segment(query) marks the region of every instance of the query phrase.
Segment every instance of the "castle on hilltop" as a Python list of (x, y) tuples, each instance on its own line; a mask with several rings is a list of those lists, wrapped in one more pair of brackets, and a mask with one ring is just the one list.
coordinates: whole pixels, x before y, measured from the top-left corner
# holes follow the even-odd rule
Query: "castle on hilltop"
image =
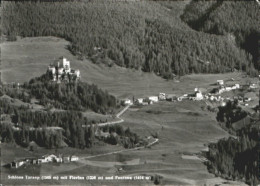
[(62, 81), (70, 82), (71, 81), (78, 81), (80, 78), (80, 71), (78, 70), (71, 69), (70, 65), (70, 61), (69, 61), (65, 58), (64, 57), (60, 57), (58, 61), (54, 62), (54, 63), (49, 65), (47, 70), (47, 74), (49, 74), (52, 80), (53, 81), (58, 82), (58, 83)]

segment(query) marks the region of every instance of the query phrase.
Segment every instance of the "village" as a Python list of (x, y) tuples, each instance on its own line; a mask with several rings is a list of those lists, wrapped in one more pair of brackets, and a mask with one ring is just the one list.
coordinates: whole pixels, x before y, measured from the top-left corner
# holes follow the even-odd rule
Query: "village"
[[(249, 106), (249, 102), (252, 101), (252, 97), (241, 96), (237, 96), (235, 95), (231, 97), (229, 96), (222, 96), (222, 94), (236, 90), (250, 90), (250, 91), (254, 90), (258, 88), (258, 84), (254, 83), (243, 85), (241, 85), (237, 83), (225, 84), (224, 80), (217, 80), (217, 82), (212, 85), (216, 85), (212, 89), (208, 90), (204, 88), (194, 88), (194, 92), (192, 93), (187, 93), (180, 96), (173, 94), (159, 93), (158, 96), (150, 96), (143, 98), (136, 98), (138, 99), (133, 98), (132, 100), (129, 98), (121, 100), (122, 105), (151, 105), (159, 101), (171, 101), (171, 102), (187, 100), (198, 101), (205, 101), (206, 105), (208, 102), (206, 101), (214, 102), (219, 104), (219, 106), (225, 106), (228, 101), (233, 101), (237, 100), (240, 105), (245, 106)], [(233, 77), (230, 81), (234, 81)]]
[(10, 168), (18, 168), (27, 165), (38, 165), (46, 163), (66, 163), (78, 161), (80, 159), (77, 156), (73, 155), (67, 155), (67, 156), (59, 154), (58, 156), (54, 155), (55, 154), (51, 154), (49, 155), (45, 155), (41, 157), (37, 158), (31, 157), (18, 160), (15, 160), (9, 164)]

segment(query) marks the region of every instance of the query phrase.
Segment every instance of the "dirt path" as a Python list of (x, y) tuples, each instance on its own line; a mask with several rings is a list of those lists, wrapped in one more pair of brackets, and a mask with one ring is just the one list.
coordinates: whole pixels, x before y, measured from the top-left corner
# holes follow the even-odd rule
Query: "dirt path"
[[(81, 159), (88, 159), (97, 157), (120, 153), (130, 151), (142, 149), (153, 145), (159, 141), (159, 139), (158, 138), (154, 138), (156, 139), (152, 142), (145, 146), (132, 148), (130, 149), (128, 149), (117, 151), (101, 154), (90, 156), (84, 157), (79, 158)], [(98, 126), (103, 126), (117, 124), (124, 122), (124, 121), (120, 116), (128, 110), (131, 105), (128, 105), (116, 115), (116, 118), (120, 119), (118, 121), (114, 121), (102, 123), (95, 124)], [(85, 126), (86, 125), (82, 126), (85, 127)]]
[(117, 151), (107, 153), (95, 155), (92, 156), (80, 157), (80, 159), (88, 159), (97, 157), (109, 155), (114, 154), (116, 154), (129, 151), (144, 149), (144, 148), (149, 147), (153, 145), (159, 141), (159, 139), (155, 138), (155, 140), (147, 145), (146, 146), (131, 148), (132, 149), (128, 149)]
[[(116, 115), (116, 118), (120, 120), (107, 122), (103, 123), (99, 123), (95, 125), (97, 126), (102, 126), (111, 125), (118, 124), (124, 122), (124, 120), (120, 118), (121, 115), (128, 110), (131, 105), (128, 105)], [(82, 127), (86, 127), (86, 125), (82, 125)]]

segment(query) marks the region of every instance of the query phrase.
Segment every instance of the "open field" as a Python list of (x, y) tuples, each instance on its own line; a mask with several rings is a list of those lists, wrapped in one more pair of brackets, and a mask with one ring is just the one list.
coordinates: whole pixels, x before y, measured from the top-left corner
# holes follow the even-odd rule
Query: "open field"
[[(50, 174), (57, 175), (101, 175), (105, 176), (114, 175), (146, 175), (153, 176), (156, 174), (163, 176), (162, 184), (190, 184), (195, 185), (223, 183), (225, 181), (219, 178), (215, 178), (213, 174), (209, 174), (205, 165), (198, 159), (181, 158), (183, 154), (188, 155), (196, 154), (205, 148), (208, 143), (228, 136), (227, 132), (220, 128), (215, 119), (217, 114), (201, 110), (201, 106), (206, 106), (204, 102), (183, 101), (181, 102), (160, 102), (153, 105), (135, 108), (131, 108), (120, 117), (126, 121), (122, 125), (129, 128), (141, 136), (148, 136), (158, 134), (160, 142), (153, 147), (134, 151), (130, 151), (86, 160), (75, 163), (55, 165), (44, 165), (36, 168), (35, 174), (42, 175)], [(151, 95), (156, 95), (160, 92), (171, 93), (179, 95), (186, 93), (192, 93), (195, 87), (211, 89), (211, 85), (215, 83), (217, 79), (228, 79), (235, 78), (238, 82), (243, 83), (247, 81), (240, 73), (218, 74), (204, 75), (200, 74), (181, 77), (179, 83), (172, 80), (167, 81), (153, 74), (143, 72), (114, 66), (110, 68), (103, 65), (96, 65), (88, 60), (81, 61), (76, 59), (66, 48), (68, 42), (62, 39), (51, 37), (46, 37), (42, 38), (25, 38), (15, 42), (6, 42), (1, 45), (2, 53), (2, 62), (1, 66), (2, 78), (3, 82), (23, 82), (27, 81), (33, 77), (38, 76), (46, 72), (47, 65), (59, 57), (64, 56), (70, 60), (72, 68), (81, 70), (82, 81), (96, 84), (101, 88), (106, 90), (119, 98), (134, 97), (136, 98)], [(99, 154), (121, 150), (123, 148), (118, 146), (105, 145), (95, 147), (91, 149), (79, 150), (68, 149), (58, 150), (58, 154), (65, 152), (82, 156)], [(4, 148), (2, 155), (4, 162), (10, 161), (10, 158), (16, 156), (9, 148)], [(60, 180), (51, 184), (82, 184), (91, 182), (73, 181), (64, 181)], [(55, 153), (54, 149), (52, 150), (39, 150), (39, 154), (47, 153)], [(11, 174), (10, 170), (3, 169), (3, 175)], [(141, 181), (137, 184), (150, 184), (153, 182), (147, 181)], [(125, 181), (124, 184), (132, 185), (134, 183)], [(106, 183), (101, 181), (92, 183), (102, 184)], [(32, 168), (26, 169), (30, 173)], [(45, 184), (51, 183), (46, 180)], [(120, 167), (123, 171), (118, 171)]]

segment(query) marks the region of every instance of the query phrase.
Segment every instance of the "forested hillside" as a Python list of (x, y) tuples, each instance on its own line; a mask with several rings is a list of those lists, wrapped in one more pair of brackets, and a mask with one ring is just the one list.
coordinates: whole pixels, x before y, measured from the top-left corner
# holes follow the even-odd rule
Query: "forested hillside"
[(243, 48), (252, 55), (253, 62), (256, 68), (260, 69), (260, 60), (259, 56), (260, 40), (260, 30), (259, 32), (260, 24), (259, 19), (260, 15), (259, 6), (256, 1), (244, 1), (246, 0), (238, 1), (201, 1), (193, 0), (186, 8), (184, 13), (181, 17), (184, 21), (188, 23), (193, 29), (213, 34), (222, 35), (228, 35), (231, 40), (235, 40), (238, 46)]
[(234, 138), (234, 136), (227, 139), (220, 139), (217, 143), (213, 143), (209, 145), (209, 150), (206, 154), (207, 158), (209, 161), (206, 163), (209, 171), (217, 176), (225, 177), (225, 179), (236, 180), (240, 180), (245, 182), (251, 185), (255, 185), (259, 183), (258, 174), (258, 162), (259, 140), (259, 122), (254, 123), (253, 121), (247, 120), (243, 120), (243, 127), (237, 130), (232, 124), (237, 122), (241, 120), (247, 116), (247, 113), (238, 106), (238, 101), (234, 102), (228, 102), (225, 107), (219, 107), (219, 110), (217, 114), (217, 118), (218, 122), (224, 123), (223, 128), (227, 130), (238, 137)]
[[(71, 147), (79, 148), (92, 147), (97, 140), (95, 137), (96, 126), (91, 125), (96, 122), (88, 120), (81, 112), (72, 110), (68, 111), (59, 111), (55, 112), (47, 111), (34, 111), (29, 107), (19, 107), (11, 105), (6, 99), (0, 99), (0, 112), (1, 116), (0, 135), (2, 142), (12, 143), (14, 142), (22, 146), (27, 147), (32, 140), (40, 146), (50, 148), (58, 148), (63, 147), (64, 141)], [(125, 129), (122, 126), (114, 125), (115, 126), (103, 127), (102, 130), (109, 133), (107, 138), (98, 137), (98, 141), (103, 141), (110, 144), (115, 145), (119, 144), (127, 148), (135, 147), (138, 143), (142, 141), (140, 137), (135, 134), (136, 133), (131, 132), (129, 128)], [(3, 121), (5, 117), (10, 117), (10, 121)], [(82, 125), (90, 126), (83, 128)]]
[(90, 85), (84, 82), (80, 82), (76, 83), (75, 82), (67, 83), (61, 83), (59, 84), (51, 82), (51, 80), (47, 74), (45, 74), (40, 77), (34, 78), (27, 82), (22, 85), (22, 89), (4, 87), (3, 89), (4, 93), (11, 97), (20, 99), (25, 102), (30, 102), (33, 97), (37, 99), (41, 105), (50, 108), (55, 108), (67, 110), (83, 111), (90, 110), (100, 113), (104, 114), (108, 113), (113, 114), (114, 110), (117, 106), (117, 101), (115, 97), (100, 89), (94, 84)]
[(246, 127), (236, 132), (239, 137), (238, 139), (229, 138), (228, 140), (222, 139), (218, 143), (209, 145), (209, 152), (207, 153), (207, 157), (210, 161), (207, 163), (209, 171), (213, 173), (217, 176), (223, 177), (227, 179), (236, 180), (241, 180), (251, 185), (256, 185), (259, 183), (258, 176), (258, 144), (259, 138), (258, 134), (260, 129), (250, 127)]
[[(9, 40), (15, 40), (16, 36), (28, 37), (33, 36), (56, 36), (64, 38), (72, 43), (68, 48), (71, 52), (82, 57), (88, 57), (99, 56), (104, 59), (112, 59), (113, 62), (120, 66), (131, 68), (141, 69), (148, 72), (154, 72), (166, 78), (171, 78), (172, 73), (183, 75), (190, 73), (208, 72), (213, 73), (231, 71), (235, 68), (239, 70), (252, 71), (253, 67), (250, 63), (251, 61), (250, 56), (240, 49), (226, 36), (218, 36), (197, 32), (189, 28), (180, 18), (182, 11), (185, 6), (185, 2), (181, 1), (171, 2), (156, 2), (152, 1), (130, 2), (125, 2), (101, 1), (61, 2), (3, 2), (3, 25), (3, 33), (7, 35)], [(95, 50), (96, 46), (99, 50)]]

